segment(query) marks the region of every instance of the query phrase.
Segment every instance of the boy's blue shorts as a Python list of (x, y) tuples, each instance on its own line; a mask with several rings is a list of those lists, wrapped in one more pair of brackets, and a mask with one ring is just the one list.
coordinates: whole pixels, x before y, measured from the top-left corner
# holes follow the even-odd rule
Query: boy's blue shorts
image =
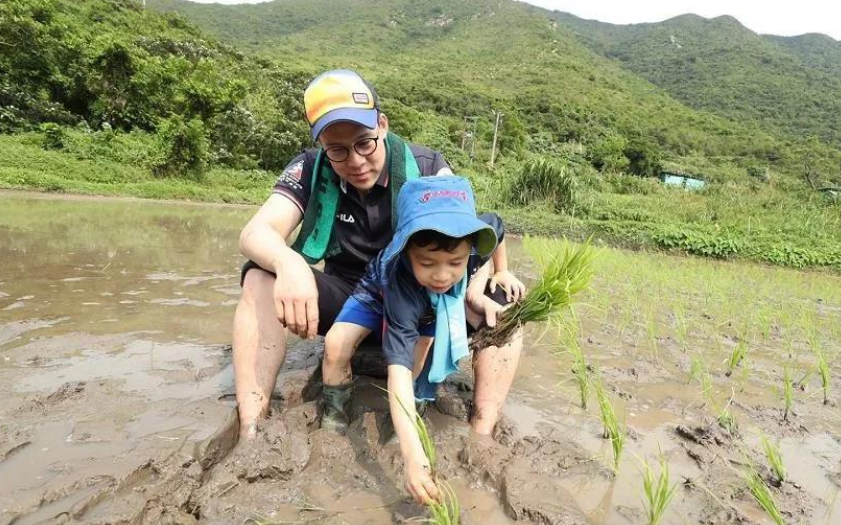
[[(376, 341), (381, 342), (384, 329), (384, 320), (382, 315), (353, 296), (352, 294), (347, 300), (336, 318), (334, 322), (343, 322), (357, 325), (371, 330), (371, 335)], [(434, 337), (435, 333), (435, 322), (419, 326), (418, 332), (422, 336)]]

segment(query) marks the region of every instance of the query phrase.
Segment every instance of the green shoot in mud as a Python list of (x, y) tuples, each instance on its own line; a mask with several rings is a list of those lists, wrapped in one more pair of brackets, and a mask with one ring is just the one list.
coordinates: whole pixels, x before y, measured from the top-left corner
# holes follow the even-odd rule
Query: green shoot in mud
[(720, 426), (732, 435), (738, 434), (738, 426), (735, 417), (730, 409), (733, 401), (733, 397), (731, 397), (718, 413), (717, 417), (717, 421)]
[(577, 333), (573, 328), (559, 327), (562, 343), (567, 352), (573, 359), (572, 371), (579, 389), (580, 400), (582, 409), (587, 411), (590, 392), (590, 373), (580, 344), (577, 337)]
[(689, 373), (687, 383), (690, 384), (694, 380), (700, 380), (703, 373), (704, 373), (705, 369), (703, 358), (700, 356), (694, 356), (691, 360)]
[(676, 322), (675, 333), (682, 352), (686, 354), (688, 346), (687, 339), (688, 341), (688, 326), (683, 307), (681, 306), (675, 310), (675, 318)]
[[(565, 242), (559, 252), (542, 242), (532, 250), (543, 269), (540, 279), (533, 285), (524, 298), (500, 314), (495, 328), (484, 327), (475, 334), (471, 342), (471, 349), (476, 352), (491, 346), (502, 346), (511, 339), (517, 329), (526, 323), (546, 321), (563, 313), (572, 303), (574, 297), (589, 287), (593, 274), (593, 262), (597, 254), (588, 241), (576, 246)], [(547, 252), (555, 255), (546, 256)]]
[(655, 478), (654, 474), (647, 460), (642, 462), (643, 487), (645, 499), (643, 501), (646, 512), (647, 520), (647, 525), (659, 525), (673, 497), (678, 486), (678, 483), (671, 484), (668, 464), (662, 454), (659, 458), (660, 470), (660, 475)]
[(785, 525), (785, 522), (769, 488), (751, 463), (743, 474), (746, 483), (751, 493), (762, 508), (774, 522), (777, 525)]
[(689, 379), (690, 384), (694, 380), (698, 380), (701, 385), (701, 395), (704, 400), (712, 402), (712, 398), (713, 388), (712, 379), (703, 356), (699, 355), (692, 358), (690, 366)]
[(730, 377), (737, 367), (743, 362), (747, 355), (748, 351), (748, 347), (744, 340), (740, 340), (734, 347), (728, 360), (727, 361), (727, 369), (726, 376)]
[[(441, 494), (441, 501), (431, 501), (426, 505), (431, 515), (425, 522), (437, 525), (460, 525), (460, 505), (455, 492), (445, 480), (441, 479), (436, 469), (437, 455), (435, 444), (421, 416), (416, 411), (414, 421), (414, 427), (418, 434), (424, 452), (430, 464), (430, 473)], [(412, 417), (401, 399), (397, 396), (397, 400), (407, 417)]]
[(646, 336), (653, 360), (659, 363), (659, 349), (656, 317), (653, 309), (650, 309), (646, 317)]
[(433, 501), (427, 505), (431, 516), (424, 522), (436, 525), (459, 525), (461, 513), (460, 507), (456, 493), (446, 481), (442, 480), (437, 483), (438, 488), (442, 495), (442, 502)]
[(785, 365), (783, 368), (783, 380), (782, 395), (784, 406), (783, 420), (787, 421), (793, 407), (794, 387), (794, 382), (793, 373), (790, 365)]
[(816, 332), (809, 330), (807, 337), (809, 345), (816, 358), (816, 363), (815, 368), (821, 381), (821, 386), (823, 394), (823, 401), (824, 405), (829, 404), (830, 384), (830, 371), (825, 352), (821, 348)]
[(760, 438), (767, 460), (779, 483), (782, 484), (786, 479), (787, 472), (782, 460), (782, 458), (778, 444), (771, 441), (763, 433)]
[(600, 417), (604, 428), (603, 437), (610, 440), (613, 453), (613, 470), (617, 474), (625, 441), (625, 434), (623, 426), (616, 415), (613, 406), (610, 401), (601, 378), (598, 372), (593, 383), (599, 406), (600, 412)]

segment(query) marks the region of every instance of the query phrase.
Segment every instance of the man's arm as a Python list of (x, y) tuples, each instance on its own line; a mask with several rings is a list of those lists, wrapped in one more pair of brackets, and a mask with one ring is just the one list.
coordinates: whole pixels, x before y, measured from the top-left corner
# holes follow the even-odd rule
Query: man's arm
[(314, 338), (317, 332), (319, 316), (318, 309), (318, 294), (312, 270), (303, 258), (288, 246), (288, 239), (302, 221), (303, 215), (299, 207), (289, 197), (276, 193), (271, 195), (241, 232), (239, 246), (241, 253), (253, 261), (262, 268), (276, 274), (274, 294), (276, 311), (279, 321), (300, 337)]

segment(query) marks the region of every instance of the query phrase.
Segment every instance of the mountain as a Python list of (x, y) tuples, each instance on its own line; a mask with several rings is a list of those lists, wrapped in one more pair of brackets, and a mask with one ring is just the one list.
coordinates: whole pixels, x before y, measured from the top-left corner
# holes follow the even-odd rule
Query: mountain
[[(450, 137), (460, 135), (462, 117), (479, 115), (485, 123), (495, 108), (506, 112), (503, 150), (523, 143), (533, 149), (536, 142), (577, 142), (609, 148), (642, 140), (662, 150), (666, 157), (684, 164), (700, 158), (706, 172), (710, 159), (735, 158), (743, 165), (789, 163), (784, 171), (796, 170), (794, 158), (785, 151), (806, 137), (792, 126), (785, 126), (783, 115), (802, 122), (813, 113), (824, 135), (835, 137), (836, 128), (831, 111), (841, 100), (826, 92), (809, 112), (803, 109), (804, 103), (767, 102), (747, 109), (745, 99), (767, 100), (758, 95), (775, 92), (771, 78), (762, 77), (771, 84), (754, 86), (741, 98), (707, 88), (696, 96), (697, 103), (682, 100), (692, 91), (657, 75), (655, 66), (641, 71), (633, 71), (634, 57), (619, 61), (620, 42), (628, 42), (627, 32), (607, 24), (572, 23), (570, 17), (508, 0), (468, 0), (455, 3), (442, 0), (283, 0), (251, 5), (198, 4), (176, 0), (149, 0), (150, 9), (179, 13), (218, 38), (278, 63), (279, 67), (314, 72), (327, 67), (354, 66), (374, 81), (384, 96), (394, 102), (390, 112), (404, 118), (424, 120), (424, 111), (449, 118)], [(732, 29), (718, 31), (728, 37), (706, 47), (724, 52), (753, 38), (733, 19), (710, 22)], [(826, 74), (819, 81), (835, 91), (835, 81)], [(824, 148), (820, 156), (832, 158), (840, 148)], [(761, 117), (774, 116), (780, 125), (767, 126)], [(642, 42), (657, 41), (657, 37), (640, 37)], [(588, 38), (587, 24), (596, 28)], [(705, 79), (709, 68), (699, 66)], [(698, 17), (687, 17), (688, 26)], [(781, 47), (768, 41), (765, 47)]]
[(551, 16), (592, 50), (619, 63), (694, 108), (711, 112), (735, 121), (756, 123), (767, 129), (775, 129), (794, 137), (814, 136), (838, 148), (841, 144), (841, 43), (823, 35), (813, 34), (791, 37), (759, 35), (741, 25), (736, 19), (726, 16), (710, 19), (694, 15), (683, 15), (659, 23), (624, 25), (615, 25), (581, 19), (568, 14), (555, 12)]

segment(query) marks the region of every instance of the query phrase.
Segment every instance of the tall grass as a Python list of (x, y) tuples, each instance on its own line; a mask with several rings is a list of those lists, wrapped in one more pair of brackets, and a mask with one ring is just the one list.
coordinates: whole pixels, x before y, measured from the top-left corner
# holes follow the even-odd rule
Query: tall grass
[(816, 362), (815, 369), (821, 381), (821, 386), (823, 394), (823, 404), (829, 404), (830, 386), (831, 375), (825, 352), (823, 350), (820, 344), (817, 333), (810, 329), (807, 334), (807, 340), (810, 347), (816, 358)]
[(508, 204), (519, 206), (532, 206), (537, 202), (544, 201), (550, 203), (555, 210), (574, 213), (579, 195), (577, 180), (566, 165), (556, 160), (545, 157), (538, 157), (527, 161), (521, 165), (520, 171), (510, 178), (507, 185), (503, 191), (503, 200)]
[(655, 478), (654, 474), (647, 460), (643, 461), (643, 470), (642, 468), (644, 496), (643, 504), (646, 511), (647, 525), (659, 525), (674, 495), (678, 485), (677, 483), (671, 484), (668, 464), (662, 454), (659, 458), (660, 470), (660, 475)]
[(615, 473), (618, 471), (625, 442), (625, 436), (624, 425), (620, 423), (608, 396), (601, 378), (598, 372), (593, 384), (600, 410), (600, 416), (603, 426), (603, 437), (610, 440), (613, 453), (613, 469)]

